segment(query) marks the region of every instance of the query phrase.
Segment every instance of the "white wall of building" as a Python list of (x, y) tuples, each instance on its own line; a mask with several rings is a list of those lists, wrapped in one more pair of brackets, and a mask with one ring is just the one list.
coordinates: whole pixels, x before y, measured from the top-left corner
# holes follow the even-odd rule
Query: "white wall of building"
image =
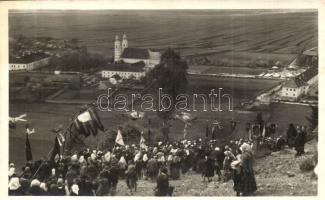
[(50, 58), (45, 58), (43, 59), (29, 63), (10, 63), (9, 66), (9, 71), (13, 71), (24, 70), (29, 71), (45, 66), (49, 64), (49, 62)]
[(281, 96), (284, 97), (295, 99), (297, 99), (302, 93), (302, 87), (298, 88), (292, 88), (286, 87), (282, 87)]
[(145, 76), (145, 72), (131, 72), (121, 71), (117, 71), (103, 70), (101, 74), (102, 74), (102, 78), (110, 78), (116, 74), (120, 76), (120, 77), (124, 79), (128, 79), (132, 77), (133, 76), (136, 80), (140, 80), (141, 78)]

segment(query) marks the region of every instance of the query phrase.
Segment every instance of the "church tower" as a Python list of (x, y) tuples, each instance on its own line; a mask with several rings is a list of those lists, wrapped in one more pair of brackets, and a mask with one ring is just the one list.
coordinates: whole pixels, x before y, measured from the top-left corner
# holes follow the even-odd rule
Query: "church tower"
[(122, 40), (122, 53), (126, 47), (127, 49), (128, 47), (128, 42), (126, 34), (124, 32)]
[(116, 34), (115, 38), (114, 47), (114, 62), (118, 62), (120, 59), (121, 53), (122, 55), (121, 43), (118, 36)]

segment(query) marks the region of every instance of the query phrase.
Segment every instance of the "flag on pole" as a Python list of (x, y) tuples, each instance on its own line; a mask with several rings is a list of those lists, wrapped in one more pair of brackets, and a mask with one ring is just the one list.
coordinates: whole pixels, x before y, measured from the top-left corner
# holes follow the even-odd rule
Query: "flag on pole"
[(252, 140), (252, 126), (250, 126), (248, 132), (248, 136), (249, 140)]
[(64, 135), (62, 133), (58, 133), (57, 135), (57, 139), (60, 146), (62, 146), (65, 141)]
[(60, 146), (59, 138), (56, 136), (55, 138), (54, 145), (51, 155), (50, 161), (53, 162), (54, 162), (55, 156), (58, 155), (60, 156), (61, 152), (60, 150), (61, 144)]
[(123, 139), (122, 135), (120, 130), (118, 128), (117, 135), (115, 142), (120, 145), (124, 146), (125, 145)]
[(29, 162), (27, 161), (32, 161), (32, 154), (31, 147), (27, 131), (26, 134), (25, 149), (26, 161)]
[(146, 142), (144, 137), (143, 136), (143, 132), (141, 133), (140, 144), (140, 148), (147, 150), (148, 147), (147, 146), (145, 143)]
[(185, 122), (183, 133), (183, 139), (185, 140), (187, 136), (187, 128), (188, 124), (186, 123)]
[(88, 135), (94, 135), (95, 137), (98, 133), (98, 129), (102, 131), (104, 131), (104, 128), (97, 113), (93, 108), (89, 108), (89, 109), (77, 116), (77, 118), (73, 121), (74, 126), (78, 132), (86, 137), (90, 136)]
[(266, 129), (265, 124), (262, 131), (262, 137), (265, 138), (266, 133)]

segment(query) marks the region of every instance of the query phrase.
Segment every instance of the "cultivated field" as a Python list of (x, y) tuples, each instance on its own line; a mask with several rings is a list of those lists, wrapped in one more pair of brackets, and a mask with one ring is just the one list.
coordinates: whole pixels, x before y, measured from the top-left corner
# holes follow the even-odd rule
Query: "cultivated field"
[(253, 53), (250, 57), (259, 57), (255, 53), (274, 54), (278, 57), (286, 57), (282, 54), (296, 54), (298, 45), (309, 47), (317, 46), (317, 12), (293, 12), (289, 10), (229, 10), (225, 11), (221, 10), (157, 11), (150, 11), (137, 10), (133, 11), (37, 11), (25, 13), (9, 12), (9, 36), (23, 34), (29, 36), (42, 36), (67, 39), (77, 38), (92, 51), (112, 57), (114, 37), (125, 32), (129, 38), (129, 47), (142, 47), (160, 49), (171, 47), (179, 49), (182, 55), (191, 55), (216, 52), (223, 53), (245, 52), (243, 56)]

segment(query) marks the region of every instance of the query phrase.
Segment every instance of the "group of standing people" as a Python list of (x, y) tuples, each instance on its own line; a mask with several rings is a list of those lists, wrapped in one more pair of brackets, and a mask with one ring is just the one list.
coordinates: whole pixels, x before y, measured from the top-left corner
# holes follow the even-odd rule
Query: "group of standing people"
[[(119, 180), (124, 180), (131, 193), (137, 191), (138, 180), (142, 179), (156, 183), (153, 194), (157, 196), (172, 196), (174, 188), (169, 181), (179, 179), (190, 171), (193, 171), (202, 175), (202, 179), (209, 182), (213, 181), (213, 177), (217, 176), (219, 181), (233, 181), (233, 188), (237, 196), (248, 196), (253, 195), (257, 188), (253, 166), (254, 164), (254, 141), (241, 139), (237, 140), (231, 140), (224, 144), (214, 139), (199, 139), (193, 140), (187, 140), (168, 142), (164, 142), (160, 141), (144, 148), (139, 145), (118, 145), (111, 149), (105, 151), (85, 149), (68, 156), (56, 155), (53, 160), (42, 159), (34, 162), (30, 161), (22, 168), (22, 172), (18, 173), (14, 163), (10, 163), (9, 168), (9, 195), (29, 195), (38, 196), (42, 195), (59, 196), (69, 195), (70, 196), (102, 196), (115, 195)], [(304, 148), (307, 138), (306, 128), (302, 126), (295, 127), (290, 123), (287, 133), (287, 137), (285, 142), (281, 137), (277, 140), (278, 146), (283, 146), (286, 141), (289, 147), (294, 147), (297, 152), (296, 156), (301, 156), (304, 152)]]
[(301, 126), (297, 125), (296, 128), (292, 123), (290, 124), (286, 134), (287, 138), (287, 143), (290, 148), (294, 148), (296, 151), (296, 157), (300, 156), (305, 153), (304, 147), (306, 142), (307, 142), (307, 131), (305, 126)]
[[(179, 179), (191, 170), (197, 173), (201, 173), (204, 181), (207, 177), (210, 182), (216, 173), (219, 180), (228, 181), (233, 177), (236, 193), (243, 195), (252, 194), (256, 189), (256, 184), (252, 167), (253, 157), (251, 149), (251, 144), (249, 141), (239, 140), (231, 141), (226, 145), (219, 146), (217, 140), (206, 140), (199, 139), (195, 140), (187, 140), (171, 142), (159, 142), (144, 149), (136, 145), (117, 146), (113, 149), (104, 151), (85, 149), (81, 152), (77, 152), (69, 156), (56, 155), (53, 161), (44, 159), (33, 162), (29, 161), (22, 169), (22, 172), (18, 173), (14, 163), (10, 163), (9, 168), (9, 195), (27, 195), (40, 196), (44, 195), (55, 196), (100, 196), (115, 195), (119, 180), (124, 180), (131, 193), (137, 190), (138, 180), (141, 179), (156, 183), (153, 193), (157, 196), (169, 196), (173, 195), (174, 187), (168, 183), (171, 180)], [(239, 161), (239, 164), (233, 165), (233, 161)]]

